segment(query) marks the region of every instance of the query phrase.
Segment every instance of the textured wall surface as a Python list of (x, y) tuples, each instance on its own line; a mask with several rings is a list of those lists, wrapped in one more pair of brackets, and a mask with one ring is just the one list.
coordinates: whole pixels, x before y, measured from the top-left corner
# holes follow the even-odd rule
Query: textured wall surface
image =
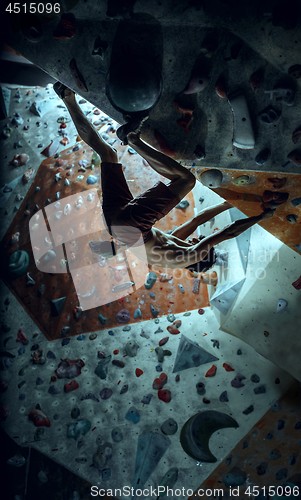
[[(57, 14), (31, 15), (7, 15), (7, 42), (37, 65), (72, 88), (119, 122), (124, 122), (120, 108), (123, 102), (123, 108), (151, 100), (159, 92), (159, 96), (144, 127), (144, 135), (153, 144), (178, 158), (204, 166), (258, 170), (258, 154), (265, 149), (269, 150), (265, 163), (260, 159), (260, 167), (272, 171), (280, 171), (286, 163), (286, 171), (299, 172), (301, 155), (298, 143), (300, 139), (300, 119), (299, 109), (301, 100), (300, 85), (300, 4), (295, 1), (236, 2), (221, 0), (207, 2), (175, 1), (161, 2), (145, 0), (126, 2), (108, 0), (101, 2), (65, 1), (61, 2), (61, 12)], [(112, 93), (119, 98), (113, 107), (108, 97)], [(239, 102), (232, 100), (237, 95), (242, 96)], [(251, 130), (244, 130), (247, 123)], [(247, 141), (251, 149), (245, 149)]]

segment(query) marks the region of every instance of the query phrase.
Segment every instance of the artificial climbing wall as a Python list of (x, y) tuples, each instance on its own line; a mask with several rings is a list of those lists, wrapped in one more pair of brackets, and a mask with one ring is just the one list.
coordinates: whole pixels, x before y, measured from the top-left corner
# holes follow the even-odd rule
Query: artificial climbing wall
[[(235, 170), (251, 171), (252, 185), (240, 184), (239, 192), (246, 194), (256, 192), (263, 202), (275, 204), (286, 203), (275, 219), (264, 226), (299, 252), (300, 196), (300, 112), (300, 4), (291, 0), (288, 8), (285, 1), (236, 3), (218, 0), (200, 5), (194, 2), (184, 1), (176, 5), (172, 2), (163, 5), (145, 0), (125, 2), (108, 0), (101, 3), (63, 0), (57, 10), (32, 16), (24, 15), (7, 15), (5, 30), (6, 41), (53, 77), (65, 83), (85, 98), (121, 123), (125, 120), (123, 111), (130, 114), (141, 109), (147, 113), (150, 107), (149, 118), (143, 127), (143, 136), (156, 147), (190, 166), (199, 168), (199, 179), (203, 170), (209, 167), (227, 169), (232, 177)], [(238, 207), (249, 214), (250, 208), (225, 191), (222, 196), (235, 201)], [(222, 188), (228, 190), (227, 172), (225, 172)]]

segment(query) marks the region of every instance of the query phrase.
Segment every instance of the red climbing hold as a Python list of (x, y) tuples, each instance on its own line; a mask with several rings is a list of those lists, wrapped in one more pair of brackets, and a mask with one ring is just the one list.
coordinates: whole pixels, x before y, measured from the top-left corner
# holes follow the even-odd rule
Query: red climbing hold
[(295, 289), (300, 290), (301, 288), (301, 275), (297, 280), (292, 283), (292, 287), (293, 285)]
[(180, 320), (175, 320), (173, 323), (173, 324), (176, 328), (180, 328), (181, 324), (182, 326), (182, 321)]
[(64, 387), (64, 392), (67, 393), (75, 390), (78, 389), (79, 385), (77, 381), (75, 380), (71, 380), (71, 381), (65, 384)]
[(162, 389), (163, 387), (167, 382), (167, 380), (168, 378), (166, 373), (162, 372), (159, 377), (159, 378), (154, 379), (153, 384), (153, 389), (158, 390)]
[(158, 398), (163, 401), (167, 403), (171, 401), (171, 392), (167, 389), (160, 389), (158, 392)]
[(214, 365), (212, 365), (212, 367), (206, 372), (205, 377), (211, 377), (215, 376), (217, 369), (218, 368)]
[(119, 349), (115, 349), (113, 352), (114, 356), (115, 355), (119, 354)]
[(139, 377), (144, 373), (142, 369), (138, 368), (136, 368), (135, 373), (137, 377)]
[(205, 313), (204, 309), (201, 308), (198, 310), (198, 314), (203, 315)]
[(167, 327), (168, 332), (173, 335), (176, 335), (180, 333), (180, 330), (173, 325), (171, 325)]
[(166, 337), (162, 338), (159, 342), (159, 346), (163, 346), (164, 345), (168, 342), (169, 338), (170, 337)]
[(231, 371), (235, 371), (233, 367), (227, 363), (223, 363), (223, 367), (226, 371), (231, 372)]
[(226, 86), (225, 80), (223, 76), (220, 76), (216, 82), (215, 85), (215, 89), (216, 93), (219, 97), (223, 99), (227, 97)]
[(26, 336), (25, 332), (20, 328), (18, 331), (17, 335), (16, 342), (19, 342), (23, 344), (23, 345), (27, 345), (29, 341)]

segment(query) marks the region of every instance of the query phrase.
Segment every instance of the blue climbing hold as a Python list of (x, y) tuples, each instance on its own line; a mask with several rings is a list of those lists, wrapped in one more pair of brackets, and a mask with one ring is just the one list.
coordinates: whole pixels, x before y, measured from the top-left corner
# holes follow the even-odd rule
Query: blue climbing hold
[(91, 185), (92, 184), (96, 184), (98, 180), (98, 178), (97, 177), (93, 175), (89, 175), (86, 180), (86, 183)]
[(125, 416), (126, 419), (131, 422), (135, 424), (139, 422), (140, 420), (140, 414), (138, 410), (134, 407), (130, 407)]
[(142, 313), (140, 308), (138, 307), (134, 312), (134, 319), (138, 319), (142, 317)]

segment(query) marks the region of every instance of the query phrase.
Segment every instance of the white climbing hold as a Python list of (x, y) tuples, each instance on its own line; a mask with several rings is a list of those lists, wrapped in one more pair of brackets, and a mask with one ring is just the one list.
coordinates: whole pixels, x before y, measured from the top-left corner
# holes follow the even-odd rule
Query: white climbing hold
[(277, 305), (276, 312), (278, 313), (283, 311), (287, 308), (288, 302), (284, 299), (279, 299)]

